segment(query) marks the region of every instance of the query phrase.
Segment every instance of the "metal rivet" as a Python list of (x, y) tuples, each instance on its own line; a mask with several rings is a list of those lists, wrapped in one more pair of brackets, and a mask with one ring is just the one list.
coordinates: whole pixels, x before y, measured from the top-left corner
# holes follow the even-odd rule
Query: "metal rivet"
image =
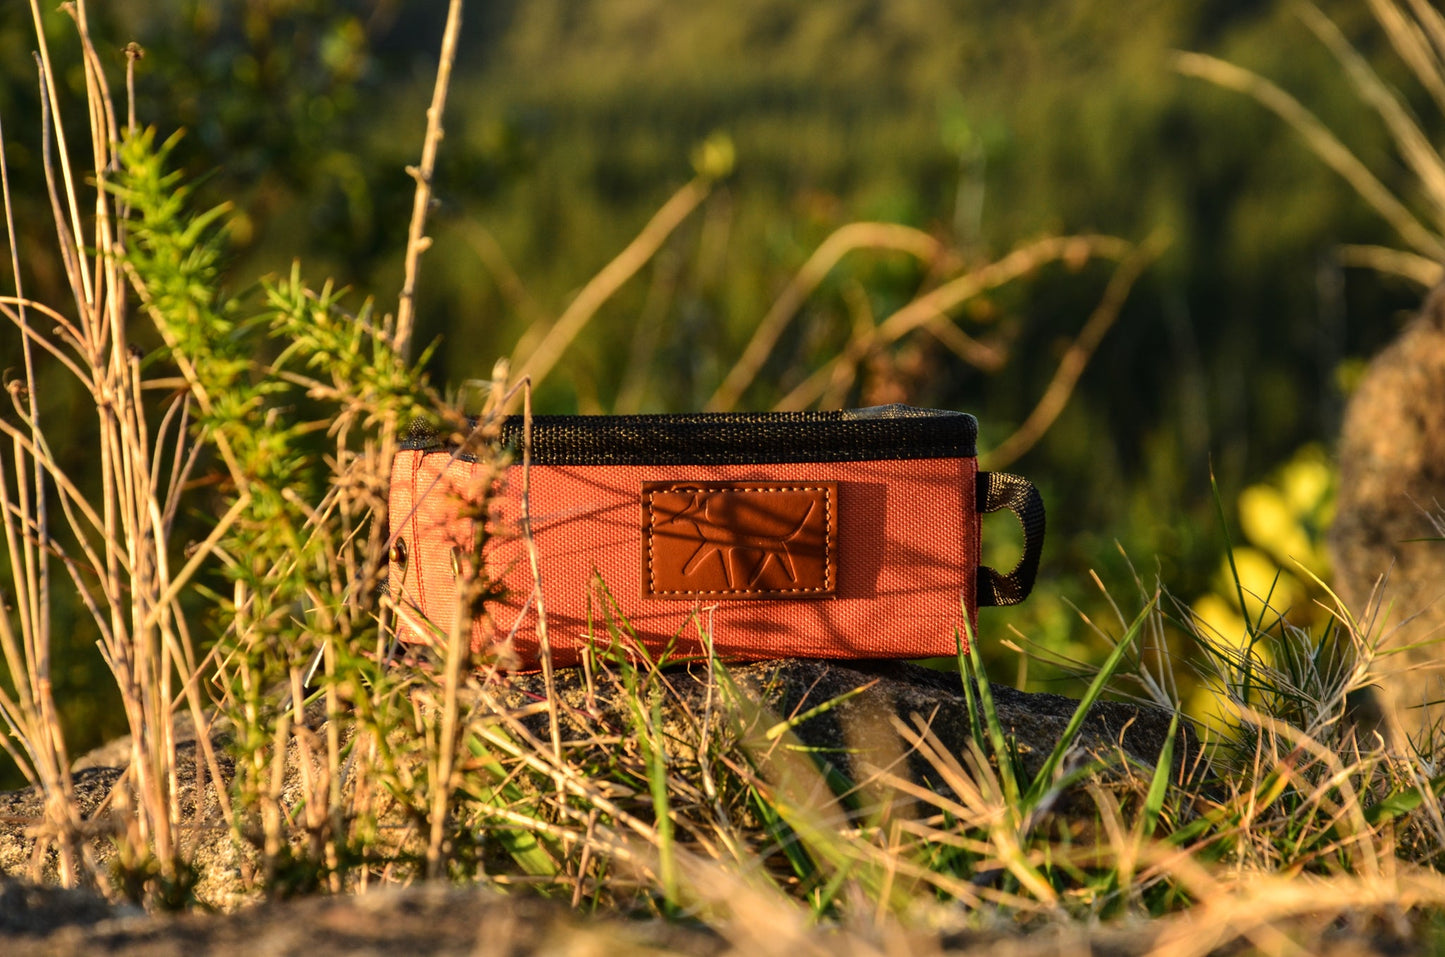
[(388, 555), (390, 562), (399, 566), (405, 566), (407, 561), (407, 547), (404, 539), (398, 538), (390, 547)]

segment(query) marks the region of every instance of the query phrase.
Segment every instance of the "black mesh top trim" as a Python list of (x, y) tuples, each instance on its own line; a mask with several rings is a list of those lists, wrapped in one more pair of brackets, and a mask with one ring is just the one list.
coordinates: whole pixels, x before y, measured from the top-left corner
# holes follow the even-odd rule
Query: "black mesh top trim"
[[(968, 457), (976, 455), (977, 423), (973, 416), (958, 412), (909, 409), (903, 415), (890, 409), (884, 414), (860, 414), (856, 411), (776, 413), (719, 413), (607, 416), (533, 416), (532, 461), (541, 465), (664, 465), (784, 463)], [(442, 449), (448, 447), (433, 434), (415, 429), (400, 442), (403, 449)], [(520, 450), (523, 431), (522, 416), (508, 416), (501, 432), (501, 444)]]

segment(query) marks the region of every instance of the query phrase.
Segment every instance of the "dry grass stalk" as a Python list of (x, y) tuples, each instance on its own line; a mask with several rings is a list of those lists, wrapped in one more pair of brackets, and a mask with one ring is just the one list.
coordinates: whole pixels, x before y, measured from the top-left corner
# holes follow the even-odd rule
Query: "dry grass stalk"
[[(198, 734), (198, 805), (212, 799), (238, 841), (245, 829), (231, 800), (231, 781), (210, 732), (213, 716), (206, 678), (217, 676), (245, 699), (230, 702), (246, 731), (265, 728), (266, 739), (242, 767), (253, 783), (266, 868), (272, 873), (292, 844), (291, 809), (283, 806), (283, 783), (298, 773), (306, 800), (303, 829), (315, 856), (335, 868), (355, 806), (347, 805), (340, 726), (329, 723), (321, 761), (319, 741), (294, 708), (284, 710), (268, 728), (260, 701), (267, 680), (252, 655), (278, 621), (273, 609), (283, 581), (315, 572), (298, 601), (328, 638), (345, 646), (370, 617), (368, 598), (385, 563), (384, 537), (375, 522), (364, 540), (357, 535), (383, 498), (396, 417), (373, 404), (395, 381), (365, 382), (325, 381), (282, 368), (262, 370), (340, 409), (327, 426), (336, 440), (334, 479), (313, 509), (292, 488), (264, 489), (220, 426), (196, 430), (193, 412), (214, 422), (220, 394), (180, 341), (189, 321), (151, 289), (132, 255), (139, 246), (129, 231), (131, 191), (110, 90), (92, 45), (83, 2), (68, 7), (79, 38), (89, 117), (93, 194), (82, 190), (60, 122), (61, 108), (37, 3), (31, 5), (39, 42), (47, 182), (74, 304), (65, 310), (30, 301), (19, 287), (18, 240), (2, 152), (0, 166), (16, 294), (0, 298), (0, 311), (17, 328), (25, 355), (25, 379), (11, 390), (16, 423), (0, 420), (13, 453), (0, 484), (0, 504), (12, 572), (20, 595), (18, 635), (8, 614), (0, 618), (0, 645), (16, 694), (0, 691), (0, 711), (20, 745), (6, 747), (27, 775), (46, 789), (49, 810), (38, 831), (60, 847), (60, 875), (69, 884), (85, 877), (76, 849), (76, 817), (60, 720), (49, 691), (51, 568), (62, 568), (101, 633), (101, 651), (120, 691), (133, 746), (123, 782), (110, 804), (129, 813), (120, 859), (129, 868), (158, 875), (162, 885), (183, 887), (186, 851), (181, 826), (179, 769), (172, 713), (187, 707)], [(236, 580), (229, 638), (201, 657), (179, 603), (206, 568), (256, 562), (256, 556), (231, 554), (228, 542), (243, 524), (254, 526), (253, 508), (263, 493), (276, 493), (298, 515), (296, 549), (271, 559), (258, 588)], [(83, 494), (53, 456), (38, 397), (35, 345), (72, 374), (97, 409), (99, 493)], [(178, 563), (175, 527), (189, 480), (209, 445), (237, 492), (208, 534)], [(128, 301), (132, 291), (165, 340), (181, 379), (146, 380), (126, 338)], [(341, 317), (332, 292), (276, 288), (272, 306), (311, 311), (323, 326)], [(336, 648), (322, 641), (330, 714), (341, 714)], [(349, 320), (360, 336), (380, 341), (366, 314)], [(298, 708), (306, 682), (291, 668), (289, 685)], [(381, 442), (366, 438), (380, 416), (390, 423)], [(300, 568), (312, 545), (324, 556), (317, 569)], [(170, 394), (157, 409), (145, 401), (157, 392)], [(133, 89), (134, 51), (127, 62), (127, 89)], [(44, 316), (54, 333), (36, 327), (35, 316)]]
[(430, 240), (425, 234), (425, 225), (432, 198), (432, 183), (439, 146), (444, 134), (442, 122), (461, 26), (462, 0), (450, 0), (432, 101), (427, 111), (427, 126), (420, 165), (407, 171), (415, 178), (416, 184), (404, 264), (404, 280), (399, 299), (393, 343), (394, 351), (404, 359), (409, 353), (414, 322), (416, 284), (421, 256), (430, 245)]
[[(72, 881), (77, 863), (72, 836), (79, 824), (74, 811), (68, 757), (63, 739), (56, 733), (58, 720), (48, 675), (50, 566), (49, 520), (44, 491), (45, 474), (40, 459), (32, 456), (29, 474), (24, 469), (26, 455), (20, 435), (12, 436), (12, 451), (19, 502), (11, 501), (8, 476), (0, 473), (0, 520), (3, 524), (10, 567), (20, 586), (15, 598), (20, 626), (20, 642), (12, 629), (8, 606), (12, 595), (0, 589), (0, 648), (16, 689), (15, 698), (0, 689), (0, 712), (10, 732), (2, 738), (5, 749), (32, 784), (40, 783), (47, 793), (47, 817), (59, 840), (61, 880)], [(36, 382), (28, 310), (23, 295), (3, 131), (0, 127), (0, 192), (3, 196), (12, 271), (17, 283), (17, 301), (5, 311), (21, 330), (25, 381), (23, 386), (12, 386), (11, 397), (18, 407), (22, 389), (32, 431), (39, 428), (40, 412), (32, 383)]]
[(1250, 96), (1278, 115), (1304, 138), (1310, 149), (1350, 184), (1396, 231), (1416, 252), (1428, 258), (1445, 259), (1445, 243), (1427, 229), (1332, 132), (1295, 98), (1270, 81), (1252, 72), (1211, 56), (1184, 51), (1176, 56), (1176, 68), (1182, 73), (1200, 78)]
[(1026, 244), (1002, 258), (950, 280), (904, 305), (881, 323), (854, 336), (840, 355), (812, 374), (777, 403), (778, 410), (797, 410), (809, 407), (829, 390), (853, 381), (861, 364), (869, 355), (938, 320), (966, 301), (988, 290), (1018, 279), (1049, 262), (1061, 260), (1076, 262), (1098, 257), (1123, 259), (1127, 255), (1131, 245), (1116, 238), (1104, 236), (1048, 237)]
[[(589, 281), (550, 328), (535, 327), (519, 342), (511, 361), (516, 368), (516, 380), (530, 379), (534, 386), (541, 383), (601, 307), (643, 266), (654, 257), (663, 244), (711, 192), (711, 180), (699, 175), (680, 189), (656, 212), (631, 243)], [(541, 339), (532, 344), (537, 335)]]
[(991, 469), (1003, 469), (1021, 457), (1038, 442), (1061, 414), (1094, 352), (1117, 318), (1132, 287), (1146, 268), (1154, 262), (1163, 251), (1166, 242), (1157, 234), (1125, 260), (1111, 278), (1100, 302), (1060, 360), (1054, 376), (1030, 414), (1015, 431), (987, 455), (986, 466)]
[(1347, 244), (1340, 247), (1337, 252), (1341, 265), (1371, 269), (1384, 274), (1400, 276), (1423, 288), (1434, 287), (1445, 275), (1445, 268), (1438, 262), (1410, 252), (1372, 245)]
[(748, 387), (756, 378), (789, 323), (833, 268), (850, 252), (865, 250), (901, 251), (925, 263), (934, 264), (948, 258), (948, 249), (934, 237), (914, 228), (892, 223), (858, 222), (842, 226), (829, 235), (796, 273), (757, 326), (742, 353), (706, 405), (707, 411), (727, 411), (733, 409)]
[[(1389, 250), (1376, 247), (1346, 247), (1342, 260), (1431, 286), (1440, 280), (1445, 247), (1445, 160), (1402, 97), (1384, 82), (1329, 18), (1312, 4), (1301, 4), (1297, 11), (1307, 27), (1338, 61), (1362, 102), (1380, 118), (1403, 163), (1419, 187), (1426, 216), (1420, 216), (1385, 184), (1303, 104), (1271, 81), (1251, 71), (1202, 53), (1177, 53), (1174, 64), (1180, 72), (1247, 95), (1280, 117), (1303, 138), (1309, 149), (1339, 175), (1396, 231), (1407, 250)], [(1445, 114), (1445, 17), (1424, 0), (1370, 0), (1370, 9), (1394, 49), (1441, 112)]]
[[(194, 459), (186, 453), (183, 410), (171, 409), (154, 431), (143, 406), (139, 364), (126, 339), (126, 280), (121, 263), (127, 235), (106, 188), (114, 165), (112, 146), (120, 137), (107, 83), (90, 39), (84, 1), (68, 7), (80, 41), (95, 181), (88, 218), (80, 212), (85, 202), (61, 122), (61, 109), (38, 3), (31, 3), (39, 51), (47, 180), (76, 311), (61, 322), (53, 339), (34, 328), (29, 312), (55, 313), (26, 301), (21, 290), (2, 309), (21, 334), (27, 360), (24, 385), (14, 393), (20, 426), (0, 422), (12, 441), (18, 498), (4, 501), (7, 539), (12, 542), (12, 573), (23, 579), (22, 650), (6, 642), (7, 667), (26, 687), (19, 708), (33, 707), (33, 725), (25, 736), (30, 768), (52, 797), (52, 830), (61, 837), (63, 878), (69, 883), (79, 879), (65, 834), (75, 826), (65, 752), (53, 703), (48, 700), (50, 585), (49, 561), (57, 556), (100, 628), (103, 652), (115, 675), (133, 738), (128, 783), (136, 797), (136, 854), (154, 855), (164, 879), (174, 879), (178, 848), (174, 741), (170, 717), (178, 695), (199, 713), (195, 654), (176, 599), (196, 565), (172, 571), (166, 545), (176, 512), (176, 496)], [(64, 363), (93, 397), (98, 418), (100, 490), (98, 507), (81, 495), (52, 456), (37, 405), (38, 384), (30, 350), (37, 341), (69, 360)], [(72, 545), (65, 546), (53, 535), (47, 500), (53, 487)], [(7, 232), (19, 276), (6, 177)], [(167, 446), (172, 450), (169, 470), (163, 464)]]

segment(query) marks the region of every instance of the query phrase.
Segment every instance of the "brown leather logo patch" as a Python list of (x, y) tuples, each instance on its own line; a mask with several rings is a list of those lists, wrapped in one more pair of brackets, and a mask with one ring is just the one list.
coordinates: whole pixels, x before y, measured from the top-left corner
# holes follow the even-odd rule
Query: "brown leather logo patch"
[(643, 597), (668, 599), (727, 598), (731, 599), (825, 597), (835, 593), (837, 573), (837, 483), (699, 482), (644, 482), (642, 486), (643, 532)]
[(644, 598), (797, 598), (831, 596), (838, 588), (838, 484), (833, 481), (644, 481), (642, 488), (643, 556), (642, 594)]

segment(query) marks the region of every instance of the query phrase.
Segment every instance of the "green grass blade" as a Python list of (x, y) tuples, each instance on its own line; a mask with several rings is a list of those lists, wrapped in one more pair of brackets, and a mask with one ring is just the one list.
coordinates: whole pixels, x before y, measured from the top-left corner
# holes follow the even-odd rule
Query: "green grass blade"
[(1179, 724), (1179, 714), (1177, 710), (1172, 716), (1164, 744), (1160, 752), (1144, 805), (1144, 836), (1149, 837), (1153, 835), (1157, 827), (1167, 793), (1172, 772), (1174, 750)]
[(1024, 807), (1032, 807), (1051, 787), (1058, 767), (1078, 736), (1090, 709), (1097, 700), (1135, 642), (1158, 601), (1157, 595), (1147, 603), (1115, 646), (1095, 676), (1076, 708), (1059, 740), (1031, 784), (1024, 800)]
[[(957, 628), (955, 628), (955, 642), (959, 671), (968, 710), (970, 732), (977, 747), (982, 751), (985, 744), (982, 731), (976, 718), (979, 713), (979, 708), (974, 686), (974, 682), (970, 681), (970, 664), (968, 654), (965, 650)], [(967, 625), (967, 609), (965, 609), (965, 621)]]
[(808, 710), (775, 724), (764, 733), (764, 740), (775, 741), (784, 734), (810, 719), (825, 713), (846, 701), (874, 687), (880, 679), (874, 680), (826, 701)]
[[(1365, 822), (1372, 827), (1404, 815), (1418, 808), (1425, 801), (1425, 793), (1419, 786), (1394, 791), (1369, 807), (1364, 813)], [(1431, 780), (1428, 784), (1428, 794), (1437, 799), (1445, 790), (1445, 774)]]
[[(1242, 583), (1234, 556), (1234, 549), (1229, 530), (1229, 524), (1222, 497), (1211, 462), (1210, 471), (1210, 483), (1216, 510), (1224, 540), (1225, 554), (1239, 604), (1240, 614), (1247, 620), (1247, 605)], [(1241, 688), (1241, 703), (1249, 704), (1253, 680), (1252, 669), (1254, 636), (1251, 632), (1249, 648), (1250, 652), (1243, 656), (1243, 672)]]
[[(466, 742), (467, 752), (477, 760), (485, 780), (466, 778), (460, 788), (472, 796), (480, 805), (502, 808), (513, 807), (524, 802), (524, 796), (514, 783), (496, 785), (487, 782), (508, 782), (508, 777), (502, 766), (477, 737), (469, 736)], [(495, 835), (507, 853), (525, 873), (532, 876), (555, 877), (559, 872), (555, 859), (534, 833), (514, 826), (503, 826), (495, 829)], [(493, 729), (495, 733), (502, 734), (501, 729)]]
[[(665, 741), (660, 730), (663, 726), (660, 698), (654, 696), (650, 711), (651, 725), (638, 728), (639, 742), (648, 771), (650, 792), (653, 803), (658, 839), (659, 879), (664, 897), (668, 904), (675, 906), (679, 899), (673, 823), (671, 813)], [(640, 712), (640, 702), (633, 705)]]
[[(982, 666), (968, 617), (965, 614), (965, 626), (968, 630), (969, 646), (968, 655), (972, 673), (977, 682), (979, 701), (989, 739), (997, 764), (1000, 781), (1004, 791), (1004, 795), (1010, 806), (1017, 809), (1021, 807), (1019, 786), (1015, 773), (1012, 751), (1008, 746), (996, 709), (988, 680)], [(969, 715), (971, 723), (976, 723), (977, 713)]]
[(853, 867), (851, 863), (837, 869), (824, 886), (820, 888), (809, 898), (814, 918), (820, 920), (827, 917), (834, 910), (834, 902), (842, 889), (847, 879), (852, 875)]
[(818, 880), (818, 868), (803, 846), (799, 838), (788, 825), (777, 807), (758, 788), (749, 788), (752, 802), (765, 831), (771, 838), (775, 847), (784, 855), (797, 879), (805, 884), (815, 884)]

